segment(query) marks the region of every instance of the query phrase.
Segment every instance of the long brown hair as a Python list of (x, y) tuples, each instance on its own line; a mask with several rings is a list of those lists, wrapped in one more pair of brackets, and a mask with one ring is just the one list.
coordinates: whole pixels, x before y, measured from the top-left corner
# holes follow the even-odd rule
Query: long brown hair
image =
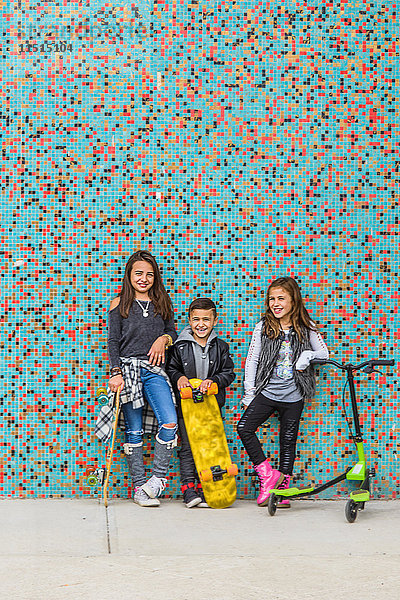
[(123, 318), (127, 318), (131, 307), (135, 299), (135, 291), (131, 282), (131, 274), (134, 264), (139, 261), (146, 261), (152, 266), (154, 274), (154, 281), (152, 286), (149, 291), (149, 296), (153, 303), (156, 314), (160, 314), (163, 319), (168, 321), (172, 316), (172, 303), (163, 283), (159, 267), (154, 257), (147, 250), (138, 250), (129, 259), (126, 265), (121, 291), (119, 295), (120, 299), (120, 313)]
[(293, 327), (297, 334), (300, 340), (303, 340), (304, 334), (304, 329), (317, 330), (310, 317), (304, 305), (300, 289), (296, 281), (290, 277), (280, 277), (273, 281), (268, 288), (265, 300), (265, 313), (263, 317), (264, 323), (264, 331), (269, 338), (273, 339), (278, 337), (280, 333), (280, 326), (279, 319), (276, 318), (269, 307), (269, 299), (270, 291), (274, 288), (281, 288), (288, 292), (292, 301), (292, 308), (289, 314)]

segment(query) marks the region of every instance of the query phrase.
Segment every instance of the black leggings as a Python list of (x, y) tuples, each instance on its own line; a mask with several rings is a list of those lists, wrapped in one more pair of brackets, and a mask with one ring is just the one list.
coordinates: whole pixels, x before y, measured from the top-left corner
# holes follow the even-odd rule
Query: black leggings
[(303, 400), (291, 403), (272, 401), (259, 393), (250, 404), (238, 423), (237, 430), (244, 446), (253, 464), (257, 466), (267, 459), (263, 451), (259, 440), (255, 433), (259, 426), (263, 424), (276, 410), (279, 413), (280, 425), (280, 460), (279, 471), (286, 475), (292, 475), (300, 419), (304, 404)]

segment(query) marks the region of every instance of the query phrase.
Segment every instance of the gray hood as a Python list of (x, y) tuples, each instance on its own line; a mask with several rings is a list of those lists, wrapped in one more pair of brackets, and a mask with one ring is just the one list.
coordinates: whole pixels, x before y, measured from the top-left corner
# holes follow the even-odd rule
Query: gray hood
[[(175, 343), (176, 344), (181, 341), (189, 341), (200, 346), (200, 344), (194, 339), (192, 331), (190, 326), (188, 324), (182, 331), (179, 335)], [(217, 336), (214, 329), (213, 329), (207, 341), (206, 348), (213, 339), (217, 337)]]
[(208, 339), (205, 347), (202, 347), (194, 338), (190, 326), (186, 326), (179, 336), (176, 342), (177, 345), (181, 341), (190, 341), (192, 344), (193, 353), (195, 362), (196, 375), (199, 379), (203, 380), (207, 378), (209, 370), (209, 354), (210, 342), (217, 337), (213, 329)]

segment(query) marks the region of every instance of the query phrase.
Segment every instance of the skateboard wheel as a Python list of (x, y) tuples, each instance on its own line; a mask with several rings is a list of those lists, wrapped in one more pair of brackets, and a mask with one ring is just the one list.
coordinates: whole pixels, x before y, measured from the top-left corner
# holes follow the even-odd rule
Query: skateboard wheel
[(201, 481), (208, 482), (208, 481), (212, 481), (213, 477), (213, 474), (210, 468), (205, 470), (199, 472), (201, 473), (199, 473)]
[(232, 464), (227, 467), (227, 474), (230, 476), (234, 476), (238, 475), (238, 467), (236, 464)]
[(192, 388), (188, 387), (187, 387), (180, 389), (181, 398), (184, 399), (191, 399), (192, 397)]
[(97, 398), (100, 405), (104, 405), (108, 403), (109, 401), (109, 399), (107, 395), (105, 394), (101, 394), (103, 395), (98, 396), (98, 398)]
[(101, 387), (97, 389), (96, 396), (98, 397), (105, 394), (106, 396), (107, 394), (107, 389), (103, 387)]
[(88, 465), (85, 471), (85, 476), (87, 476), (95, 472), (96, 470), (96, 466), (92, 465)]
[(87, 479), (87, 483), (90, 487), (94, 487), (94, 486), (98, 485), (99, 481), (95, 474), (91, 474), (93, 475), (89, 475)]
[(214, 395), (218, 393), (218, 387), (217, 383), (213, 382), (209, 388), (208, 389), (208, 395)]

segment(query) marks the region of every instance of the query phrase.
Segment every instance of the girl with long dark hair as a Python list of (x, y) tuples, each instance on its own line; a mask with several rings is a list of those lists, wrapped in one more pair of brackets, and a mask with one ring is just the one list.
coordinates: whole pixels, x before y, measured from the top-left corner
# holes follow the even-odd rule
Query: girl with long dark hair
[[(176, 444), (177, 418), (172, 389), (164, 369), (166, 348), (174, 342), (177, 336), (174, 321), (171, 300), (163, 284), (159, 268), (155, 258), (147, 251), (141, 250), (134, 253), (128, 260), (123, 280), (121, 293), (111, 301), (109, 316), (108, 349), (111, 370), (109, 384), (110, 391), (115, 392), (121, 387), (121, 404), (126, 426), (124, 450), (135, 490), (134, 501), (141, 506), (160, 506), (158, 499), (165, 487), (167, 473), (173, 449)], [(156, 432), (156, 436), (152, 476), (147, 480), (143, 459), (142, 438), (145, 432)], [(157, 424), (153, 423), (156, 416)]]

